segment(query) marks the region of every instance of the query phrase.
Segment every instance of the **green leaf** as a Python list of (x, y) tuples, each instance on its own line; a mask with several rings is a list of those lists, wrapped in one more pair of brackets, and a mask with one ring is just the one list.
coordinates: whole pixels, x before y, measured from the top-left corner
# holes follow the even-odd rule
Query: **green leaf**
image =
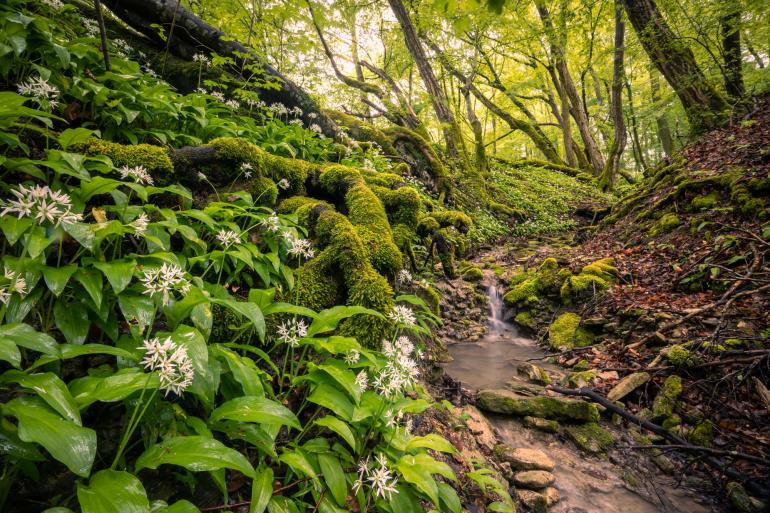
[(93, 301), (97, 309), (101, 308), (103, 293), (103, 283), (102, 274), (96, 270), (90, 269), (88, 270), (81, 268), (74, 274), (74, 278), (83, 286)]
[(409, 455), (405, 455), (398, 461), (397, 466), (399, 472), (405, 481), (413, 485), (430, 499), (436, 507), (439, 507), (438, 485), (428, 469), (420, 466), (414, 456)]
[(152, 320), (155, 314), (156, 307), (154, 301), (150, 297), (143, 295), (133, 295), (125, 293), (118, 296), (118, 304), (123, 315), (129, 326), (131, 333), (134, 338), (140, 338), (149, 324)]
[(128, 285), (131, 281), (133, 276), (133, 272), (137, 265), (134, 260), (114, 260), (110, 262), (96, 262), (92, 264), (104, 274), (114, 290), (115, 294), (120, 294)]
[(357, 451), (357, 443), (355, 435), (349, 425), (345, 422), (331, 415), (328, 415), (315, 421), (315, 424), (329, 429), (339, 435), (342, 439), (346, 441), (351, 448), (355, 451)]
[(301, 430), (301, 426), (295, 415), (287, 408), (275, 401), (263, 397), (251, 396), (244, 396), (226, 402), (212, 412), (209, 422), (214, 422), (225, 419), (264, 424), (286, 425)]
[(316, 387), (308, 398), (309, 401), (324, 407), (330, 410), (340, 417), (345, 420), (350, 421), (352, 417), (354, 406), (343, 392), (326, 383), (322, 383)]
[(249, 513), (263, 513), (265, 510), (273, 494), (273, 471), (270, 467), (260, 466), (257, 470), (252, 485), (251, 501)]
[(168, 439), (149, 448), (137, 459), (135, 467), (137, 472), (144, 468), (154, 469), (163, 464), (170, 464), (180, 466), (195, 472), (217, 470), (223, 468), (228, 468), (236, 470), (249, 477), (255, 478), (255, 471), (244, 455), (228, 447), (214, 439), (201, 436), (181, 436)]
[(46, 459), (40, 452), (37, 445), (22, 441), (19, 437), (15, 426), (8, 422), (0, 421), (0, 455), (7, 455), (14, 459), (34, 461), (46, 461)]
[(385, 318), (380, 312), (360, 306), (336, 306), (329, 309), (319, 312), (313, 322), (308, 329), (307, 337), (311, 337), (317, 334), (334, 330), (341, 321), (349, 317), (360, 314), (371, 315), (380, 318)]
[(425, 513), (420, 502), (413, 491), (413, 487), (406, 484), (398, 484), (397, 489), (398, 493), (394, 493), (390, 494), (389, 501), (392, 511), (400, 513)]
[(330, 377), (346, 391), (353, 400), (355, 404), (358, 404), (361, 395), (361, 391), (359, 387), (356, 383), (356, 374), (347, 367), (343, 362), (332, 360), (327, 360), (326, 364), (318, 365), (316, 369), (325, 373)]
[(3, 406), (3, 413), (15, 416), (18, 420), (18, 426), (19, 438), (26, 442), (34, 442), (41, 445), (57, 460), (63, 463), (75, 474), (82, 477), (87, 477), (90, 472), (96, 453), (97, 438), (94, 430), (79, 426), (73, 422), (64, 419), (52, 410), (39, 398), (24, 397), (14, 399)]
[(180, 500), (160, 511), (153, 511), (153, 513), (201, 513), (199, 509), (193, 504), (186, 500)]
[(265, 395), (260, 376), (263, 372), (258, 369), (252, 359), (242, 357), (236, 353), (220, 345), (216, 345), (211, 348), (216, 351), (220, 356), (221, 360), (227, 364), (235, 380), (243, 389), (244, 395), (249, 396), (263, 396)]
[(224, 306), (236, 313), (247, 318), (252, 323), (258, 334), (261, 340), (264, 340), (265, 332), (265, 322), (262, 312), (256, 304), (248, 302), (242, 302), (226, 299), (216, 299), (212, 298), (211, 302)]
[(159, 379), (157, 373), (145, 373), (135, 368), (122, 369), (111, 376), (102, 377), (91, 376), (75, 379), (69, 383), (69, 391), (81, 410), (95, 402), (114, 402), (122, 400), (134, 393), (146, 388), (150, 390), (159, 388)]
[(54, 317), (56, 326), (62, 333), (70, 344), (83, 344), (89, 332), (91, 324), (88, 315), (88, 310), (83, 304), (76, 301), (66, 302), (62, 299), (57, 301), (54, 306)]
[(42, 268), (42, 273), (47, 286), (52, 293), (57, 297), (62, 293), (67, 283), (79, 266), (72, 264), (59, 267), (49, 267), (47, 266)]
[(10, 215), (4, 215), (0, 221), (0, 228), (11, 246), (13, 246), (29, 228), (33, 226), (34, 222), (32, 219), (26, 218), (19, 219)]
[(77, 496), (83, 513), (150, 513), (150, 506), (146, 492), (139, 479), (126, 471), (103, 470), (93, 475), (88, 486), (78, 484)]
[(65, 360), (74, 358), (85, 355), (100, 354), (107, 354), (127, 359), (133, 361), (139, 360), (134, 354), (123, 349), (102, 344), (85, 344), (81, 345), (59, 344), (60, 354), (53, 356), (46, 356), (37, 360), (28, 371), (57, 360)]
[(460, 499), (453, 487), (443, 482), (439, 482), (438, 485), (440, 502), (452, 513), (460, 513), (462, 508)]
[(444, 438), (434, 433), (423, 436), (414, 436), (407, 444), (406, 450), (410, 451), (417, 448), (426, 448), (441, 452), (453, 454), (456, 450), (452, 444)]
[(344, 472), (339, 460), (339, 456), (335, 453), (327, 452), (318, 455), (318, 462), (325, 481), (334, 499), (339, 506), (344, 506), (347, 493), (347, 485)]
[(21, 355), (16, 345), (12, 340), (0, 338), (0, 359), (9, 363), (14, 367), (19, 368), (21, 363)]
[(35, 374), (27, 374), (22, 371), (11, 370), (4, 373), (0, 378), (0, 382), (15, 382), (24, 388), (32, 390), (38, 394), (46, 403), (63, 416), (79, 426), (83, 426), (77, 405), (63, 381), (56, 375), (50, 372)]
[(53, 338), (46, 334), (37, 331), (27, 324), (16, 323), (0, 326), (0, 341), (8, 341), (22, 347), (43, 353), (47, 355), (59, 356), (59, 345)]
[(86, 141), (93, 133), (94, 131), (80, 127), (78, 128), (63, 130), (57, 139), (60, 146), (65, 150), (70, 146)]
[(288, 450), (279, 457), (279, 461), (285, 463), (298, 475), (304, 475), (317, 480), (317, 474), (310, 463), (301, 451), (297, 450)]
[(208, 349), (205, 340), (199, 331), (186, 325), (181, 325), (169, 336), (178, 346), (184, 346), (191, 361), (194, 372), (193, 382), (188, 390), (201, 398), (210, 409), (213, 405), (215, 395), (219, 385), (219, 364), (214, 361), (218, 365), (210, 365)]
[(94, 230), (92, 225), (87, 223), (72, 223), (63, 225), (63, 229), (83, 246), (90, 251), (94, 251), (95, 235)]

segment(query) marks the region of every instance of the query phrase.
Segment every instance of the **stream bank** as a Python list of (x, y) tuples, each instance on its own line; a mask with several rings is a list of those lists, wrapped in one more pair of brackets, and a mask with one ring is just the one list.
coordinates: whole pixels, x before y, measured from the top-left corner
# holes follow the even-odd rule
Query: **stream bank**
[[(442, 314), (445, 324), (442, 335), (452, 359), (443, 365), (446, 374), (463, 389), (452, 398), (458, 403), (474, 402), (482, 409), (498, 409), (487, 398), (502, 402), (506, 394), (511, 394), (520, 415), (485, 413), (493, 434), (496, 454), (501, 461), (502, 471), (526, 509), (564, 513), (596, 512), (613, 513), (641, 512), (704, 513), (718, 510), (708, 496), (710, 483), (682, 472), (681, 462), (658, 452), (631, 450), (628, 446), (640, 444), (641, 434), (620, 428), (620, 423), (602, 419), (599, 423), (576, 424), (569, 413), (558, 422), (541, 418), (526, 410), (538, 401), (574, 401), (561, 399), (543, 386), (549, 382), (566, 384), (568, 373), (560, 366), (550, 361), (538, 342), (507, 319), (502, 297), (504, 292), (497, 276), (505, 271), (504, 266), (514, 264), (539, 252), (535, 244), (528, 244), (517, 252), (496, 249), (475, 259), (470, 265), (486, 266), (480, 280), (459, 279), (438, 285), (442, 293)], [(608, 438), (606, 446), (584, 435), (593, 431), (595, 425), (598, 432), (597, 439)], [(511, 452), (523, 452), (536, 461), (530, 466)], [(477, 432), (490, 438), (483, 428)], [(473, 419), (477, 426), (486, 420)]]

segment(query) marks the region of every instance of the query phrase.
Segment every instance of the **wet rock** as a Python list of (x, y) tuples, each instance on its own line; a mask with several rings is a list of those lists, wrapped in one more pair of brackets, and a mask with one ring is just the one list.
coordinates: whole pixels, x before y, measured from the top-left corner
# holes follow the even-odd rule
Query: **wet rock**
[(555, 467), (554, 463), (544, 452), (535, 449), (519, 448), (513, 448), (505, 444), (498, 444), (495, 448), (495, 452), (500, 459), (506, 462), (510, 463), (511, 467), (517, 470), (537, 470), (552, 471)]
[(591, 385), (597, 376), (597, 372), (593, 370), (589, 370), (583, 371), (569, 373), (566, 379), (567, 383), (570, 388), (578, 388), (587, 387)]
[(652, 419), (657, 420), (665, 419), (672, 416), (677, 401), (682, 392), (682, 382), (680, 377), (676, 375), (670, 375), (664, 382), (653, 403), (652, 414)]
[(731, 482), (727, 484), (726, 489), (730, 502), (738, 513), (758, 513), (763, 506), (759, 500), (748, 495), (743, 486), (736, 482)]
[(528, 471), (521, 471), (514, 474), (514, 482), (517, 486), (533, 490), (539, 490), (547, 488), (554, 483), (555, 479), (554, 475), (549, 472), (541, 470), (530, 470)]
[(513, 391), (524, 395), (533, 396), (541, 395), (545, 393), (545, 388), (539, 385), (528, 383), (514, 379), (510, 381), (506, 384), (506, 387)]
[(615, 438), (610, 432), (602, 428), (596, 423), (590, 423), (580, 426), (570, 426), (565, 429), (566, 435), (582, 450), (590, 454), (600, 454), (605, 452), (611, 445), (615, 443)]
[(518, 374), (527, 377), (531, 381), (546, 385), (551, 383), (551, 378), (545, 370), (534, 364), (526, 362), (518, 365), (517, 370)]
[(548, 508), (552, 507), (556, 504), (561, 500), (561, 496), (559, 491), (554, 487), (549, 487), (544, 490), (543, 494), (546, 499), (546, 504)]
[(545, 496), (534, 491), (529, 490), (517, 489), (516, 494), (519, 500), (528, 508), (536, 513), (545, 513), (547, 510), (547, 500)]
[(477, 406), (483, 410), (499, 413), (578, 422), (596, 422), (599, 417), (599, 412), (595, 405), (583, 401), (544, 396), (532, 397), (523, 396), (510, 391), (501, 389), (493, 390), (488, 389), (479, 392), (477, 398)]
[(559, 426), (558, 422), (553, 420), (549, 420), (544, 418), (528, 416), (525, 416), (523, 420), (524, 425), (527, 427), (550, 433), (554, 433), (558, 432)]
[(613, 402), (623, 398), (632, 392), (637, 388), (650, 380), (650, 375), (645, 372), (639, 372), (628, 375), (613, 387), (607, 395), (607, 399)]
[(493, 427), (487, 418), (475, 407), (470, 404), (462, 408), (460, 415), (464, 420), (466, 426), (475, 437), (479, 444), (491, 450), (493, 450), (497, 442)]

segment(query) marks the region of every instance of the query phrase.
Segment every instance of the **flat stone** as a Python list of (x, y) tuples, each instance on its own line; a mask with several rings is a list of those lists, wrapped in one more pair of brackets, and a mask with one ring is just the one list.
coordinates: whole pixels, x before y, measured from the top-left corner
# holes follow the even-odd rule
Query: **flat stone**
[(544, 419), (539, 417), (525, 416), (523, 420), (524, 425), (527, 427), (550, 433), (554, 433), (558, 432), (559, 426), (558, 422), (553, 420)]
[(497, 413), (536, 417), (577, 422), (596, 422), (599, 418), (599, 411), (595, 405), (584, 401), (545, 396), (527, 397), (507, 390), (501, 389), (492, 390), (488, 389), (479, 391), (477, 398), (477, 405), (480, 409)]
[(554, 475), (549, 472), (541, 470), (530, 470), (518, 472), (514, 475), (514, 483), (520, 487), (533, 490), (540, 490), (546, 488), (554, 483), (555, 479)]
[(517, 370), (518, 374), (527, 377), (530, 381), (546, 385), (551, 383), (550, 377), (546, 371), (540, 367), (534, 364), (527, 362), (517, 365)]
[(566, 435), (582, 450), (590, 454), (600, 454), (605, 452), (611, 445), (615, 443), (615, 439), (612, 434), (595, 423), (589, 423), (579, 426), (568, 426), (565, 430)]
[(607, 395), (607, 399), (612, 402), (620, 400), (632, 392), (637, 388), (650, 380), (650, 375), (645, 372), (637, 372), (629, 375), (625, 377), (613, 387)]
[(534, 491), (529, 490), (517, 489), (516, 494), (519, 500), (529, 509), (537, 513), (545, 513), (547, 510), (547, 500), (544, 495)]
[(490, 450), (493, 450), (497, 442), (493, 427), (487, 418), (475, 407), (471, 405), (464, 406), (460, 413), (467, 427), (475, 437), (477, 441), (480, 445), (484, 446)]
[(495, 448), (495, 452), (502, 460), (510, 463), (512, 468), (518, 470), (539, 470), (552, 471), (555, 467), (554, 463), (544, 452), (535, 449), (521, 448), (513, 448), (505, 444), (498, 444)]
[(544, 497), (545, 495), (546, 500), (546, 504), (548, 508), (552, 507), (556, 504), (561, 500), (561, 496), (559, 491), (554, 487), (547, 487), (543, 492)]
[(543, 386), (532, 383), (528, 383), (517, 379), (513, 379), (506, 383), (506, 387), (513, 391), (524, 395), (533, 396), (541, 395), (545, 394), (545, 389)]

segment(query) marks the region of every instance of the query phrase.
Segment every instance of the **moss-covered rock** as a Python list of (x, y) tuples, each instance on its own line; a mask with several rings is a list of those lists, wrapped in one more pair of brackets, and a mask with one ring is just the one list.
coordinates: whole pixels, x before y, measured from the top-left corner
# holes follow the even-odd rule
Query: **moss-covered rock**
[(475, 282), (479, 281), (483, 279), (483, 271), (478, 267), (474, 266), (470, 266), (463, 270), (461, 276), (463, 280), (471, 282)]
[(164, 181), (174, 173), (174, 166), (166, 148), (147, 144), (125, 145), (94, 138), (90, 138), (85, 142), (76, 146), (77, 150), (89, 156), (104, 155), (110, 158), (116, 167), (126, 166), (131, 167), (142, 166), (151, 173), (153, 177), (160, 181)]
[(611, 433), (594, 422), (590, 422), (582, 425), (574, 426), (569, 426), (565, 428), (565, 434), (582, 450), (587, 453), (596, 455), (606, 452), (607, 449), (615, 443), (615, 438)]
[(682, 381), (680, 377), (676, 375), (670, 375), (664, 382), (653, 403), (652, 412), (652, 419), (657, 421), (669, 418), (673, 414), (678, 399), (682, 392)]
[(655, 236), (659, 234), (668, 232), (681, 225), (681, 219), (677, 214), (669, 212), (664, 214), (653, 226), (650, 231), (650, 236)]
[(556, 420), (551, 420), (539, 417), (525, 416), (523, 419), (523, 424), (527, 427), (550, 433), (554, 433), (558, 432), (559, 428), (559, 424)]
[(524, 376), (531, 381), (540, 384), (547, 385), (551, 383), (551, 379), (548, 373), (542, 368), (534, 364), (527, 362), (517, 365), (517, 374)]
[(710, 210), (717, 206), (719, 202), (719, 195), (717, 191), (713, 191), (707, 194), (698, 196), (692, 199), (691, 204), (691, 208), (696, 211), (701, 211)]
[(512, 278), (510, 290), (504, 296), (504, 302), (510, 306), (517, 305), (530, 305), (539, 301), (541, 295), (551, 295), (558, 290), (564, 275), (560, 274), (558, 262), (553, 258), (546, 258), (536, 269), (518, 275)]
[(584, 300), (589, 299), (608, 288), (615, 281), (617, 274), (617, 269), (612, 258), (606, 258), (598, 260), (587, 265), (582, 268), (579, 274), (566, 276), (561, 286), (560, 292), (560, 296), (563, 302), (568, 305)]
[(534, 329), (536, 325), (536, 320), (533, 315), (531, 311), (524, 310), (518, 312), (514, 318), (515, 322), (520, 325), (526, 327), (530, 329)]
[(593, 335), (588, 331), (580, 326), (580, 318), (576, 313), (568, 312), (559, 316), (550, 326), (548, 330), (550, 346), (556, 349), (564, 348), (583, 347), (593, 344)]
[(696, 425), (695, 427), (689, 435), (689, 441), (694, 444), (705, 447), (710, 447), (714, 437), (713, 426), (712, 422), (708, 420), (704, 420)]
[(683, 345), (676, 344), (668, 348), (665, 353), (665, 357), (674, 365), (678, 367), (691, 367), (700, 363), (700, 358)]
[(599, 414), (597, 407), (593, 404), (582, 401), (545, 396), (531, 397), (523, 396), (507, 390), (488, 390), (479, 391), (477, 398), (477, 406), (482, 409), (493, 412), (521, 416), (528, 416), (559, 420), (564, 420), (576, 422), (594, 422), (598, 420)]
[(759, 513), (760, 511), (764, 511), (762, 502), (755, 498), (750, 496), (742, 485), (736, 482), (729, 482), (726, 486), (727, 495), (730, 502), (735, 509), (736, 513)]

